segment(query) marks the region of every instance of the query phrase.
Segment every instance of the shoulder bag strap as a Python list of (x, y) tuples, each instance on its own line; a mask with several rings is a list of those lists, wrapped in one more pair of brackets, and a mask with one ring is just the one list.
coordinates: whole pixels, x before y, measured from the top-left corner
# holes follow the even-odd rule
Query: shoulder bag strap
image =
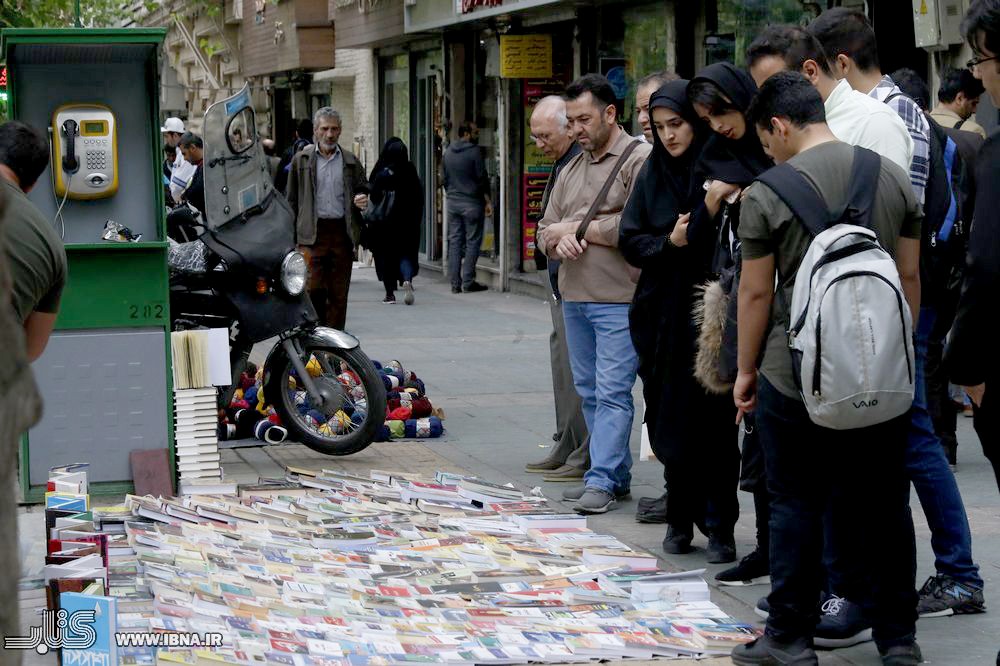
[(642, 141), (634, 140), (625, 148), (614, 165), (611, 172), (589, 208), (575, 234), (577, 240), (580, 241), (584, 239), (586, 232), (594, 218), (600, 205), (604, 202), (618, 174), (624, 163)]
[[(877, 153), (859, 146), (854, 146), (854, 160), (852, 166), (852, 178), (848, 195), (846, 210), (853, 210), (852, 218), (860, 222), (860, 226), (874, 230), (871, 220), (873, 207), (878, 186), (881, 167), (881, 158)], [(842, 218), (843, 212), (839, 212), (834, 219)]]

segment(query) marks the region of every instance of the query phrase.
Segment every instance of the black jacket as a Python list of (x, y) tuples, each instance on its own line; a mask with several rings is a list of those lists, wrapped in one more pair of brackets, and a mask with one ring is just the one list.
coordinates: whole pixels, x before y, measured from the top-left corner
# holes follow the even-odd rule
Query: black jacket
[(977, 196), (969, 242), (969, 250), (965, 277), (956, 317), (950, 336), (945, 358), (953, 383), (965, 386), (976, 386), (994, 377), (1000, 363), (1000, 353), (997, 349), (993, 321), (996, 312), (997, 294), (1000, 290), (1000, 132), (994, 132), (984, 143), (977, 158), (976, 169)]
[(443, 156), (442, 178), (445, 189), (449, 197), (458, 197), (483, 203), (490, 192), (489, 181), (479, 146), (464, 139), (459, 139), (449, 145)]

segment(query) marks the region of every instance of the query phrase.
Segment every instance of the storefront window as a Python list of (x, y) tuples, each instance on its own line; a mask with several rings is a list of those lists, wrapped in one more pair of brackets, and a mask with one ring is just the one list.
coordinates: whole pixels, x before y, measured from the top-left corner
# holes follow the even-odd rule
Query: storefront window
[(662, 2), (619, 10), (601, 12), (598, 52), (598, 64), (601, 73), (608, 77), (619, 100), (618, 106), (622, 125), (632, 133), (637, 135), (641, 130), (637, 123), (634, 99), (637, 81), (649, 74), (663, 70), (667, 67), (672, 18), (668, 4)]
[(408, 143), (410, 139), (410, 83), (409, 60), (407, 54), (403, 54), (384, 59), (383, 90), (384, 100), (383, 137), (387, 138), (393, 136), (399, 137)]
[(704, 43), (705, 64), (724, 61), (732, 62), (740, 66), (745, 66), (745, 53), (748, 46), (768, 24), (790, 24), (805, 25), (819, 14), (819, 5), (798, 0), (709, 0), (706, 4), (706, 35)]

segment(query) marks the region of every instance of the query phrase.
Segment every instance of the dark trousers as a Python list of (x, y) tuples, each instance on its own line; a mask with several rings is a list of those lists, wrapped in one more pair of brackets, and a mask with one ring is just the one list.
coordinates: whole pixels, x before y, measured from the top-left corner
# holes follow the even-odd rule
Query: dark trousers
[(309, 291), (320, 322), (328, 326), (341, 330), (345, 327), (348, 299), (354, 256), (354, 248), (344, 219), (319, 219), (317, 223), (317, 236), (315, 244), (308, 247), (310, 263)]
[[(691, 441), (687, 451), (671, 457), (656, 449), (654, 436), (654, 452), (664, 465), (664, 475), (667, 491), (667, 523), (672, 527), (685, 533), (691, 533), (693, 524), (708, 536), (732, 537), (739, 514), (737, 487), (740, 470), (740, 453), (735, 428), (731, 421), (709, 429), (701, 440)], [(731, 398), (727, 396), (709, 396), (709, 400), (725, 401), (731, 407)], [(658, 423), (657, 427), (671, 427), (671, 423)]]
[(811, 422), (802, 402), (783, 395), (761, 376), (755, 415), (766, 467), (767, 483), (771, 496), (770, 563), (772, 590), (768, 598), (771, 610), (765, 631), (781, 641), (813, 637), (818, 617), (818, 601), (822, 583), (823, 516), (829, 506), (833, 529), (846, 533), (842, 545), (859, 551), (859, 559), (872, 570), (870, 604), (865, 610), (872, 621), (875, 641), (880, 649), (911, 643), (915, 635), (916, 607), (914, 530), (907, 500), (908, 484), (904, 463), (909, 413), (874, 427), (845, 431), (828, 430)]
[(743, 435), (739, 488), (753, 494), (755, 513), (755, 522), (758, 552), (768, 558), (770, 541), (769, 527), (770, 515), (770, 497), (767, 489), (764, 456), (755, 420), (753, 413), (744, 414), (744, 437)]
[(559, 441), (546, 459), (587, 471), (590, 466), (589, 435), (583, 413), (581, 400), (575, 389), (566, 340), (566, 334), (561, 302), (550, 294), (550, 311), (553, 328), (550, 338), (550, 361), (556, 417), (556, 425)]
[(484, 203), (452, 198), (448, 203), (448, 256), (449, 272), (452, 288), (469, 287), (475, 281), (476, 267), (484, 232)]
[(989, 383), (980, 406), (973, 406), (974, 412), (973, 424), (981, 443), (984, 454), (992, 465), (997, 481), (998, 490), (1000, 490), (1000, 414), (995, 403), (995, 397), (990, 395)]

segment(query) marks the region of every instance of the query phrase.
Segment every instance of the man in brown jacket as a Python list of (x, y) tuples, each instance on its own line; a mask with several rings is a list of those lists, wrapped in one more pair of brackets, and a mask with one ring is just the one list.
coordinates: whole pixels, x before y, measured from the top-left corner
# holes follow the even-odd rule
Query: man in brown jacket
[(341, 121), (339, 113), (331, 107), (323, 107), (316, 111), (313, 121), (316, 143), (307, 146), (292, 157), (286, 195), (296, 215), (296, 241), (310, 261), (310, 294), (321, 322), (338, 329), (344, 329), (355, 244), (359, 242), (361, 230), (361, 213), (368, 205), (368, 184), (363, 167), (354, 155), (340, 147)]

